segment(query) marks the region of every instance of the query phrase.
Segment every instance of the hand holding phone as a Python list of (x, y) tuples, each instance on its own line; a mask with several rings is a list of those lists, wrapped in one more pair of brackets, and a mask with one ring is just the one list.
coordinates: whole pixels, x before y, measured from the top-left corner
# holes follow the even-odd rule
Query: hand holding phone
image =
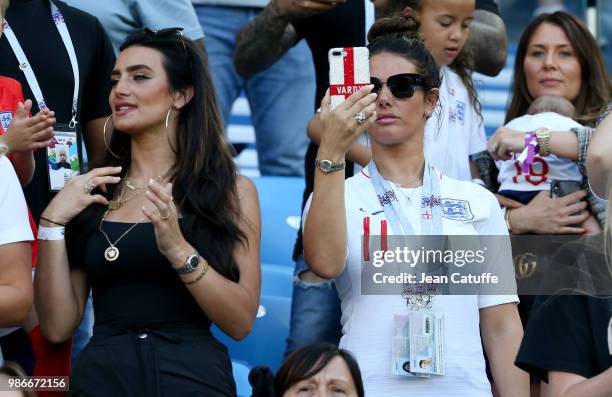
[[(552, 180), (551, 185), (550, 198), (558, 198), (566, 196), (582, 189), (580, 182), (574, 181)], [(584, 230), (583, 234), (594, 235), (600, 233), (602, 230), (597, 220), (593, 217), (589, 217), (583, 223), (572, 225), (569, 226), (578, 227), (582, 227)], [(582, 211), (571, 214), (573, 216), (580, 215), (584, 212)]]

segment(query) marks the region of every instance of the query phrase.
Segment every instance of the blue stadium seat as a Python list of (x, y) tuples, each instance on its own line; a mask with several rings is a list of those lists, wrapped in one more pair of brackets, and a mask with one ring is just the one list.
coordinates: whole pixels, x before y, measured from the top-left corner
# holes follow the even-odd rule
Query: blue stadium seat
[(262, 288), (259, 312), (251, 333), (243, 340), (238, 342), (231, 339), (217, 328), (213, 326), (213, 334), (228, 347), (232, 360), (242, 361), (251, 367), (262, 365), (270, 367), (273, 371), (277, 370), (282, 360), (289, 328), (293, 273), (293, 269), (287, 266), (262, 264)]
[(299, 226), (302, 197), (305, 185), (303, 177), (280, 177), (267, 176), (252, 178), (257, 188), (260, 201), (262, 225), (261, 254), (261, 262), (294, 267), (292, 256), (295, 240)]

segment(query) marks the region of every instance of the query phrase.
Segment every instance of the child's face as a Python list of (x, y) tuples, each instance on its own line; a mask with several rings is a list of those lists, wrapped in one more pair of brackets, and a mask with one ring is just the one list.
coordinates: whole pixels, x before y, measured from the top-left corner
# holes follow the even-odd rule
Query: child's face
[(472, 21), (475, 8), (475, 0), (424, 0), (419, 15), (421, 25), (420, 30), (427, 47), (432, 54), (436, 62), (440, 66), (451, 64), (466, 43), (469, 33), (469, 28)]

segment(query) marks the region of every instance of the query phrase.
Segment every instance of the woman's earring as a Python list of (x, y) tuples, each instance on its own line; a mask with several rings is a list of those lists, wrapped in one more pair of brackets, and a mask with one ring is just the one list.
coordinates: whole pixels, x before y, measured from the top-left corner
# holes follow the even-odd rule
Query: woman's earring
[(169, 122), (169, 118), (172, 110), (172, 106), (168, 111), (165, 119), (165, 128), (168, 129)]
[(178, 153), (174, 148), (172, 145), (171, 140), (168, 134), (168, 132), (169, 118), (172, 110), (172, 106), (168, 111), (166, 115), (165, 122), (165, 126), (167, 134), (167, 137), (168, 143), (172, 151), (176, 154), (178, 154)]
[(108, 122), (111, 119), (112, 115), (111, 115), (106, 118), (103, 128), (103, 140), (106, 147), (109, 153), (113, 156), (118, 159), (120, 159), (120, 157), (113, 152), (110, 147), (107, 141), (106, 136), (106, 130)]

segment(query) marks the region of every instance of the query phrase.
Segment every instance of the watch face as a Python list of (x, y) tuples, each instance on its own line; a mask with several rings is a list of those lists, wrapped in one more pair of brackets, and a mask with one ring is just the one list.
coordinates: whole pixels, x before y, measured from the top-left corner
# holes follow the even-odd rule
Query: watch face
[(328, 172), (331, 171), (332, 167), (332, 162), (328, 160), (321, 160), (319, 165), (320, 169), (324, 172)]
[(190, 257), (188, 262), (189, 266), (193, 269), (195, 269), (199, 266), (200, 262), (199, 256), (198, 255), (194, 255)]

